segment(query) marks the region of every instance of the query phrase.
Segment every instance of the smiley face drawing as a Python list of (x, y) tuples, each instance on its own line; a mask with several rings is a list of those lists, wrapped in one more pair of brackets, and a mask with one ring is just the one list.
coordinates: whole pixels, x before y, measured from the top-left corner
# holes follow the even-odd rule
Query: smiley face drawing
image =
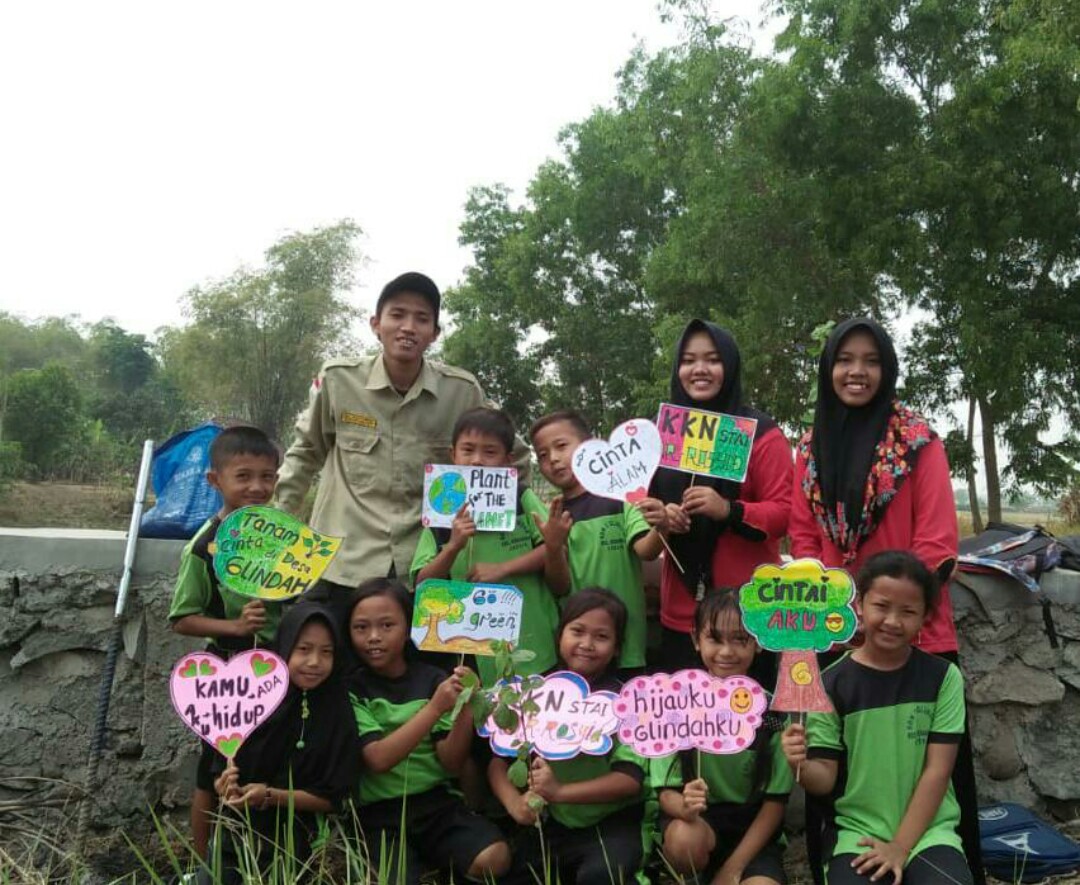
[(801, 686), (809, 685), (812, 681), (812, 674), (809, 666), (806, 661), (799, 661), (791, 668), (790, 673), (791, 678), (794, 683)]
[(841, 614), (834, 612), (826, 616), (824, 624), (827, 630), (832, 633), (838, 633), (842, 631), (844, 627), (844, 619)]
[(743, 715), (751, 710), (753, 703), (753, 699), (750, 690), (743, 687), (741, 687), (734, 690), (731, 695), (730, 706), (731, 710), (737, 714)]

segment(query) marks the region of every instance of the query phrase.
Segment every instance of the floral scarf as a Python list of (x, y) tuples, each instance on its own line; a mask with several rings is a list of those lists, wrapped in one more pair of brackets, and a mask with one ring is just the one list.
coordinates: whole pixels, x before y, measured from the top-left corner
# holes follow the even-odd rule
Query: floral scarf
[(805, 433), (798, 446), (797, 455), (807, 464), (802, 488), (821, 531), (842, 551), (844, 565), (848, 566), (856, 559), (859, 547), (876, 529), (883, 518), (887, 507), (914, 470), (919, 451), (936, 437), (925, 418), (895, 399), (883, 436), (878, 443), (866, 482), (861, 519), (854, 527), (846, 522), (844, 504), (837, 503), (835, 512), (830, 512), (823, 499), (817, 466), (811, 448), (812, 431)]

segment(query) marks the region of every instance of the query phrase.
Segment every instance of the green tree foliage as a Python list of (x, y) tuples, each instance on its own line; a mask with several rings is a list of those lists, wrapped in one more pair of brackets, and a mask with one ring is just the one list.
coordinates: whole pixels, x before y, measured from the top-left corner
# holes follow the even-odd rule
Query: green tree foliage
[(11, 439), (20, 444), (22, 458), (43, 475), (59, 467), (61, 456), (80, 435), (83, 426), (82, 401), (79, 384), (71, 371), (60, 363), (52, 362), (39, 369), (23, 369), (12, 375), (7, 387), (6, 432)]
[(303, 403), (306, 392), (321, 360), (352, 344), (348, 328), (358, 314), (341, 294), (352, 285), (358, 256), (354, 242), (361, 229), (348, 220), (332, 226), (287, 236), (266, 251), (266, 264), (257, 270), (241, 269), (225, 279), (192, 289), (185, 297), (186, 311), (192, 322), (183, 328), (162, 330), (161, 345), (164, 363), (170, 378), (175, 378), (185, 398), (202, 413), (235, 416), (251, 421), (279, 439)]

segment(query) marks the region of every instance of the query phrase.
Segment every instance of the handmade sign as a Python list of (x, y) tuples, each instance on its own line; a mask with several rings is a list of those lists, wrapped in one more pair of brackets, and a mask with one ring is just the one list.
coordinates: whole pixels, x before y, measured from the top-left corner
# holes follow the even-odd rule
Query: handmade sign
[(651, 479), (660, 463), (661, 440), (655, 424), (645, 419), (634, 419), (617, 426), (607, 440), (592, 439), (581, 443), (575, 451), (572, 460), (572, 469), (576, 478), (587, 491), (599, 496), (632, 503), (646, 497)]
[(411, 634), (412, 640), (420, 650), (485, 655), (494, 655), (492, 641), (504, 641), (517, 645), (520, 633), (524, 597), (521, 589), (508, 585), (478, 584), (430, 578), (416, 589)]
[(752, 744), (767, 708), (767, 694), (758, 683), (746, 676), (715, 678), (703, 670), (680, 670), (671, 675), (661, 673), (633, 678), (624, 685), (614, 708), (620, 720), (618, 732), (621, 741), (640, 755), (652, 757), (669, 755), (682, 750), (696, 749), (713, 754), (728, 754), (740, 752)]
[(185, 655), (174, 665), (170, 679), (170, 693), (173, 706), (187, 727), (227, 758), (232, 759), (244, 741), (280, 704), (285, 697), (289, 686), (288, 664), (282, 658), (267, 650), (252, 650), (239, 653), (226, 662), (211, 653), (199, 652)]
[(530, 742), (535, 753), (548, 760), (568, 759), (582, 753), (589, 755), (603, 755), (612, 748), (612, 736), (619, 725), (613, 707), (618, 696), (609, 691), (591, 692), (587, 681), (579, 674), (569, 671), (559, 671), (546, 676), (543, 686), (528, 695), (539, 705), (539, 712), (523, 716), (515, 731), (502, 731), (491, 718), (478, 729), (479, 735), (489, 738), (492, 749), (499, 756), (516, 757), (518, 746), (525, 741)]
[(312, 586), (323, 573), (340, 547), (342, 539), (319, 534), (290, 514), (266, 506), (252, 506), (233, 511), (219, 526), (212, 550), (215, 574), (221, 584), (239, 594), (269, 600), (281, 600), (295, 597)]
[(779, 711), (831, 712), (833, 708), (823, 687), (815, 652), (825, 652), (835, 644), (847, 642), (855, 634), (857, 619), (853, 606), (855, 590), (851, 577), (843, 569), (827, 568), (815, 559), (799, 559), (780, 566), (769, 564), (755, 568), (751, 581), (740, 588), (740, 601), (745, 629), (767, 650), (781, 652), (776, 689), (770, 707)]
[(662, 443), (660, 466), (668, 468), (740, 482), (746, 478), (757, 425), (756, 419), (704, 411), (693, 408), (662, 403), (658, 415), (657, 424)]
[(427, 464), (425, 470), (422, 510), (422, 525), (430, 527), (451, 528), (455, 516), (466, 504), (478, 531), (511, 531), (516, 525), (518, 477), (516, 467), (470, 467), (466, 466)]

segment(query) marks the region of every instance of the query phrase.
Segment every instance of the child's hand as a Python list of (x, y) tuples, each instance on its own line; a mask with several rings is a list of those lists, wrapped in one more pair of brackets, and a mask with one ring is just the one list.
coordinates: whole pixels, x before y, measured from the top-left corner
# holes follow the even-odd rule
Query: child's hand
[(544, 539), (544, 543), (548, 549), (560, 550), (565, 547), (573, 522), (571, 514), (563, 509), (563, 496), (556, 496), (550, 504), (548, 520), (543, 522), (538, 514), (533, 513), (532, 517)]
[(549, 803), (557, 801), (557, 795), (561, 785), (547, 761), (540, 757), (535, 757), (530, 768), (528, 786), (532, 792)]
[(891, 841), (887, 842), (869, 837), (865, 837), (859, 840), (859, 845), (871, 848), (851, 861), (851, 866), (861, 875), (866, 876), (873, 870), (877, 869), (870, 877), (870, 881), (877, 881), (891, 871), (894, 885), (902, 882), (904, 866), (909, 852), (897, 843)]
[(456, 668), (453, 673), (440, 683), (432, 697), (431, 701), (440, 715), (452, 711), (463, 688), (463, 684), (459, 670), (464, 670), (468, 668)]
[(807, 754), (806, 730), (804, 725), (798, 724), (793, 724), (788, 726), (782, 734), (781, 743), (783, 752), (790, 766), (794, 769), (806, 761)]
[(713, 488), (706, 486), (692, 486), (685, 490), (682, 503), (686, 513), (690, 515), (702, 515), (717, 521), (722, 521), (727, 519), (731, 511), (730, 503)]
[(467, 581), (475, 583), (501, 583), (506, 577), (503, 564), (495, 563), (476, 563), (472, 567), (467, 576)]
[(668, 525), (667, 508), (663, 502), (655, 498), (648, 497), (637, 501), (635, 506), (648, 524), (659, 532), (666, 532)]
[(516, 823), (522, 826), (535, 826), (538, 817), (537, 812), (529, 803), (531, 799), (535, 805), (537, 800), (542, 801), (535, 793), (529, 791), (523, 794), (519, 794), (515, 800), (511, 803), (512, 807), (507, 809), (510, 815)]
[(235, 763), (230, 761), (225, 769), (214, 782), (215, 792), (224, 799), (229, 799), (238, 794), (239, 776), (239, 771)]
[(707, 783), (702, 779), (698, 778), (687, 783), (684, 787), (682, 795), (683, 799), (684, 820), (691, 821), (699, 816), (707, 808)]
[(266, 808), (270, 797), (268, 784), (263, 783), (250, 783), (238, 788), (235, 794), (225, 802), (228, 806), (235, 809), (249, 808), (258, 810)]
[(729, 858), (715, 875), (712, 880), (712, 885), (739, 885), (742, 880), (744, 868), (736, 866), (731, 864)]
[(689, 532), (691, 524), (690, 517), (681, 505), (671, 504), (665, 504), (667, 527), (667, 531), (672, 534), (683, 534)]
[(477, 531), (475, 523), (468, 509), (468, 505), (466, 504), (459, 509), (452, 522), (450, 538), (448, 544), (455, 549), (463, 549), (469, 540)]
[(247, 603), (243, 606), (240, 616), (235, 620), (240, 636), (250, 636), (255, 634), (266, 626), (266, 609), (263, 601), (258, 599)]

